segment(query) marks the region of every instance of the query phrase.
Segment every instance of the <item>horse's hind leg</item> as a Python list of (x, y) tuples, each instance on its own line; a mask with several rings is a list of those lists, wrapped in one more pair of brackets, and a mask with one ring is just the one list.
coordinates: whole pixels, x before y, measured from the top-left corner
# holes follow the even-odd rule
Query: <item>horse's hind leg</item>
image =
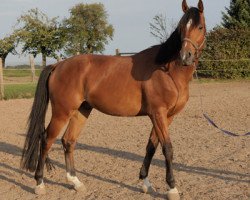
[(53, 113), (53, 107), (52, 109), (52, 117), (49, 125), (46, 131), (46, 137), (43, 141), (41, 145), (42, 145), (39, 159), (37, 167), (35, 174), (35, 178), (37, 182), (37, 185), (35, 189), (35, 193), (38, 194), (43, 194), (47, 191), (45, 191), (45, 187), (43, 182), (43, 178), (44, 166), (48, 153), (49, 150), (52, 145), (64, 126), (66, 125), (70, 117), (70, 115), (63, 113), (57, 113), (54, 111)]
[(79, 191), (80, 190), (86, 190), (83, 184), (79, 180), (76, 175), (75, 169), (74, 166), (74, 161), (73, 152), (75, 147), (76, 141), (92, 109), (87, 103), (88, 102), (84, 102), (79, 109), (79, 111), (76, 111), (70, 120), (69, 124), (64, 135), (62, 139), (62, 143), (64, 148), (65, 158), (67, 176), (67, 180), (72, 183), (74, 184), (74, 186), (75, 190)]
[(145, 193), (146, 193), (151, 189), (152, 189), (151, 185), (148, 179), (148, 173), (151, 162), (156, 150), (159, 143), (159, 141), (154, 128), (152, 128), (152, 129), (148, 143), (146, 149), (146, 155), (144, 159), (143, 164), (140, 171), (139, 177), (142, 181), (143, 179), (143, 184), (142, 188)]

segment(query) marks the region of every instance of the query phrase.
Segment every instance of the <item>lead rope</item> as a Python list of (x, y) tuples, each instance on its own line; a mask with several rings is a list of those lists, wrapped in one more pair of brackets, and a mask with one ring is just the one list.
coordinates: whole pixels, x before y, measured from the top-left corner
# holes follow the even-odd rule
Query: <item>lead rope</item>
[[(250, 132), (248, 132), (242, 135), (243, 134), (239, 134), (228, 131), (221, 128), (217, 126), (213, 120), (204, 112), (203, 106), (202, 93), (200, 88), (199, 87), (200, 99), (200, 104), (202, 113), (204, 117), (208, 122), (210, 124), (217, 129), (226, 134), (232, 136), (246, 136), (250, 135)], [(198, 74), (196, 69), (195, 72), (195, 76), (201, 86), (201, 82), (199, 78), (198, 79)]]

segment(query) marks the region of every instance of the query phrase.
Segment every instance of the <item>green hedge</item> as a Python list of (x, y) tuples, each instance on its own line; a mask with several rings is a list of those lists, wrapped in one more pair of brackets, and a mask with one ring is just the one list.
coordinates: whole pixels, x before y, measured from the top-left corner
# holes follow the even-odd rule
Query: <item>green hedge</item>
[(250, 28), (244, 29), (228, 29), (220, 27), (217, 27), (211, 31), (207, 35), (207, 47), (204, 49), (199, 66), (199, 76), (207, 78), (221, 78), (225, 79), (246, 78), (250, 78)]
[(214, 78), (219, 79), (217, 78), (229, 79), (246, 78), (250, 77), (250, 59), (248, 60), (234, 60), (222, 61), (204, 60), (200, 61), (198, 69), (198, 74), (200, 77), (209, 78)]

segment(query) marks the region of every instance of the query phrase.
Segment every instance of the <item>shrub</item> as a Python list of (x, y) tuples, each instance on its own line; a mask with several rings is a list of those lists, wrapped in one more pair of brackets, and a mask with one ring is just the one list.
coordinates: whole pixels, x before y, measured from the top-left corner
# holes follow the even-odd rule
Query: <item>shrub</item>
[(216, 78), (223, 78), (230, 79), (241, 78), (245, 78), (250, 77), (250, 29), (229, 29), (217, 27), (207, 34), (207, 46), (203, 52), (199, 66), (199, 75), (203, 77)]

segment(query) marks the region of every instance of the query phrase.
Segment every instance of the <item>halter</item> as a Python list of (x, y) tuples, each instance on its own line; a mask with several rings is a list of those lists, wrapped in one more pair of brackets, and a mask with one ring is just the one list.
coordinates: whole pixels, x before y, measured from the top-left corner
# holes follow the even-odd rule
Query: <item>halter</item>
[(197, 60), (199, 57), (199, 55), (198, 54), (201, 49), (205, 43), (206, 42), (206, 38), (205, 36), (203, 42), (199, 45), (190, 39), (189, 38), (185, 38), (184, 37), (183, 42), (185, 41), (191, 43), (195, 49), (196, 57)]

